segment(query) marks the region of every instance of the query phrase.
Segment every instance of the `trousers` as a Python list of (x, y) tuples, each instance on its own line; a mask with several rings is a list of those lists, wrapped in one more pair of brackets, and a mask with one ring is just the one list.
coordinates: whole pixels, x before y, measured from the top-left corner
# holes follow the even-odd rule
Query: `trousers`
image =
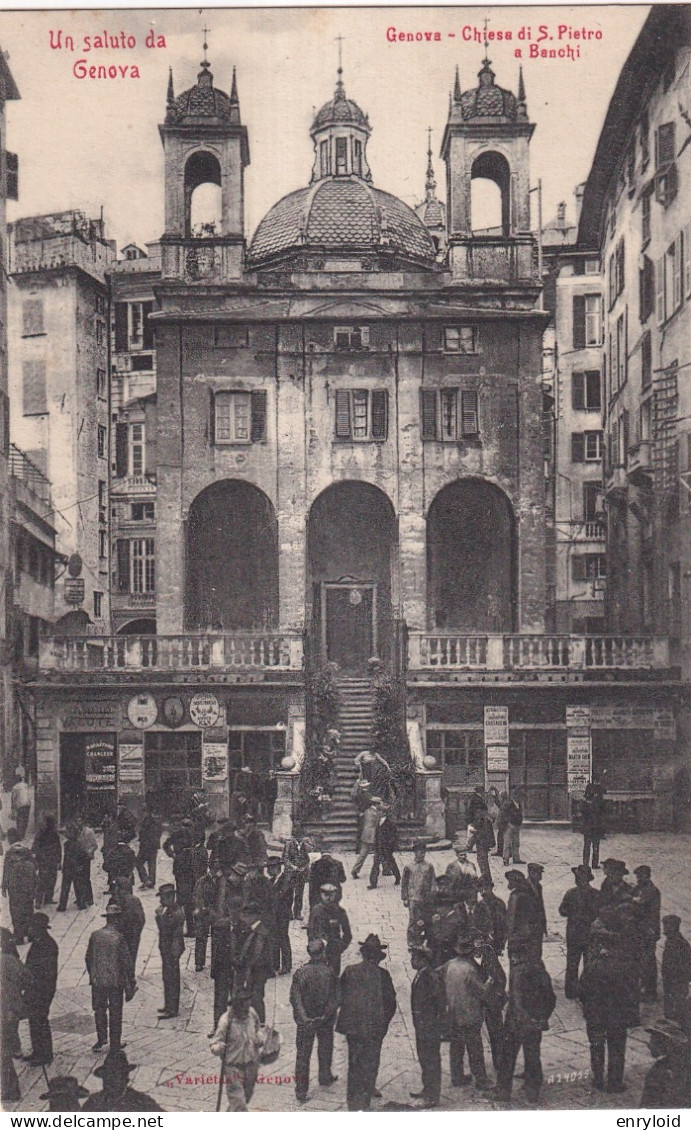
[(657, 995), (658, 974), (656, 956), (656, 949), (657, 941), (654, 936), (645, 935), (642, 940), (641, 949), (641, 993), (644, 998), (654, 999)]
[(273, 967), (277, 973), (280, 969), (285, 973), (292, 971), (292, 952), (289, 934), (289, 919), (278, 918), (275, 923), (273, 934)]
[(501, 1001), (491, 996), (485, 1004), (485, 1025), (488, 1033), (490, 1044), (493, 1066), (498, 1072), (503, 1051), (503, 1010)]
[(382, 865), (389, 868), (395, 879), (395, 883), (399, 886), (401, 879), (401, 874), (394, 856), (392, 852), (379, 852), (375, 850), (372, 866), (369, 879), (370, 886), (376, 887), (378, 882), (380, 868)]
[(511, 862), (516, 863), (520, 862), (520, 826), (514, 825), (509, 825), (506, 830), (504, 835), (503, 852), (503, 861), (506, 866)]
[(296, 1096), (305, 1097), (308, 1091), (310, 1074), (310, 1064), (315, 1038), (317, 1042), (318, 1068), (318, 1075), (319, 1083), (323, 1085), (331, 1080), (334, 1039), (334, 1018), (318, 1027), (310, 1025), (298, 1025), (296, 1029)]
[(214, 1026), (214, 1030), (217, 1026), (221, 1016), (226, 1010), (228, 1006), (233, 980), (233, 972), (232, 968), (224, 968), (220, 970), (216, 970), (214, 978), (214, 1002), (213, 1006)]
[(164, 1007), (166, 1011), (177, 1015), (179, 1011), (180, 987), (180, 958), (172, 955), (161, 953), (163, 987), (164, 993)]
[(605, 1048), (607, 1051), (607, 1081), (609, 1086), (621, 1086), (623, 1081), (627, 1035), (627, 1029), (625, 1025), (614, 1023), (603, 1025), (586, 1022), (586, 1030), (590, 1046), (591, 1065), (594, 1081), (601, 1087), (604, 1083), (605, 1061)]
[(207, 954), (209, 934), (209, 923), (207, 918), (200, 918), (198, 917), (195, 922), (195, 971), (199, 971), (205, 967)]
[(422, 1089), (426, 1098), (435, 1103), (439, 1103), (441, 1088), (441, 1042), (438, 1035), (432, 1035), (426, 1030), (420, 1032), (416, 1030), (416, 1051), (421, 1070), (422, 1080)]
[(502, 1060), (498, 1074), (498, 1089), (506, 1097), (510, 1098), (516, 1061), (519, 1050), (523, 1047), (524, 1063), (524, 1086), (527, 1096), (533, 1100), (538, 1098), (543, 1078), (540, 1053), (542, 1030), (532, 1027), (518, 1028), (511, 1024), (505, 1024), (504, 1030)]
[(583, 830), (583, 854), (582, 861), (585, 866), (591, 866), (591, 849), (592, 851), (592, 867), (597, 868), (599, 865), (599, 857), (601, 833), (589, 830)]
[(350, 1111), (369, 1110), (373, 1093), (376, 1088), (376, 1082), (381, 1056), (382, 1040), (347, 1035), (348, 1051), (347, 1106)]
[(228, 1103), (228, 1111), (239, 1112), (246, 1112), (255, 1089), (259, 1065), (255, 1060), (249, 1063), (225, 1065), (226, 1092)]
[(302, 874), (296, 873), (293, 880), (293, 918), (300, 919), (302, 915), (304, 893), (306, 882), (306, 877)]
[(141, 885), (153, 887), (156, 881), (157, 859), (158, 849), (154, 848), (148, 849), (139, 848), (135, 863)]
[(351, 873), (353, 878), (357, 878), (369, 854), (374, 853), (374, 843), (361, 843), (357, 859), (356, 860)]
[(120, 1049), (121, 1043), (123, 1013), (124, 1003), (124, 988), (101, 988), (92, 986), (92, 1006), (94, 1013), (98, 1043), (103, 1044), (108, 1043), (110, 1033), (110, 1051)]
[(477, 1084), (486, 1082), (487, 1078), (481, 1034), (482, 1022), (474, 1025), (457, 1025), (452, 1022), (449, 1049), (449, 1064), (452, 1085), (459, 1086), (463, 1078), (463, 1066), (464, 1056), (467, 1049), (471, 1072)]
[(491, 869), (489, 862), (489, 850), (487, 846), (477, 843), (476, 849), (477, 855), (477, 861), (480, 877), (492, 881)]
[(585, 963), (588, 947), (588, 940), (579, 942), (567, 939), (566, 958), (566, 966), (564, 986), (564, 991), (566, 999), (576, 999), (579, 975), (579, 969), (581, 958)]
[(52, 866), (49, 868), (39, 866), (38, 871), (38, 878), (36, 894), (36, 906), (39, 907), (53, 902), (58, 872), (57, 866)]
[(32, 1002), (29, 1013), (29, 1026), (32, 1045), (32, 1058), (44, 1064), (50, 1064), (53, 1058), (52, 1034), (49, 1019), (49, 1014), (52, 1000), (47, 1000)]

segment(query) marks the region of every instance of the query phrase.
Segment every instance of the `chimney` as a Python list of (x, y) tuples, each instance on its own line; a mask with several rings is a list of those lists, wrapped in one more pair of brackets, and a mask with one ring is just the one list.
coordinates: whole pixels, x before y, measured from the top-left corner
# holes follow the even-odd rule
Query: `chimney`
[(585, 186), (585, 183), (581, 183), (575, 188), (574, 192), (576, 207), (576, 226), (579, 223)]
[(564, 228), (566, 225), (566, 202), (560, 202), (557, 207), (557, 224), (559, 228)]

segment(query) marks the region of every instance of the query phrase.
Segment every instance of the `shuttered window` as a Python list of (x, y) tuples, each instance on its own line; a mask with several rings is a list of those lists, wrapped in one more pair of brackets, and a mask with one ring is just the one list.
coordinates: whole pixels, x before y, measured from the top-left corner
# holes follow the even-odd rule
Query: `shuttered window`
[(383, 440), (387, 437), (388, 419), (388, 392), (382, 389), (374, 390), (361, 389), (349, 390), (338, 389), (335, 396), (335, 438), (343, 440)]
[(40, 299), (28, 299), (23, 302), (22, 307), (23, 336), (27, 336), (40, 335), (44, 334), (44, 318), (43, 301)]
[(116, 449), (115, 468), (115, 473), (117, 478), (123, 478), (127, 476), (128, 470), (128, 425), (125, 423), (117, 423), (116, 428), (115, 445)]
[(454, 441), (477, 436), (480, 431), (478, 392), (474, 390), (451, 388), (438, 390), (424, 389), (421, 394), (422, 434), (423, 440), (431, 440), (439, 438), (444, 441)]
[(656, 319), (658, 324), (664, 323), (666, 314), (665, 307), (665, 257), (663, 256), (657, 259), (655, 275), (656, 297)]
[(45, 361), (41, 359), (25, 360), (23, 364), (23, 399), (22, 408), (24, 416), (45, 414), (47, 410), (46, 373)]
[(436, 416), (437, 394), (435, 389), (422, 389), (421, 394), (422, 436), (422, 440), (435, 440), (437, 437), (437, 421)]
[(126, 593), (130, 591), (130, 544), (129, 539), (117, 539), (117, 583), (118, 591), (122, 593)]
[(115, 305), (115, 350), (119, 352), (128, 350), (128, 304), (124, 302), (117, 302)]
[(599, 370), (572, 373), (572, 407), (576, 410), (592, 411), (601, 409), (601, 376)]
[(656, 131), (656, 168), (661, 169), (675, 161), (675, 122), (661, 124)]
[[(577, 350), (585, 348), (585, 296), (574, 296), (573, 301), (573, 348)], [(610, 266), (610, 278), (612, 277)]]
[(574, 432), (571, 436), (571, 442), (572, 462), (576, 463), (589, 462), (600, 462), (603, 454), (602, 432), (598, 431)]
[(267, 394), (265, 390), (246, 391), (221, 391), (211, 394), (211, 444), (253, 443), (265, 440), (267, 429)]

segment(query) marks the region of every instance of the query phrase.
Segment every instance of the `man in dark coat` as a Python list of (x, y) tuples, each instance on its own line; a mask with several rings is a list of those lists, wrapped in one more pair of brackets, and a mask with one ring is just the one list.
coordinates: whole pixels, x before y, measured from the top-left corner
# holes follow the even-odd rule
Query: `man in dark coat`
[(643, 1110), (655, 1109), (670, 1110), (688, 1108), (691, 1103), (691, 1076), (688, 1057), (689, 1050), (688, 1037), (679, 1024), (672, 1020), (657, 1018), (645, 1030), (650, 1034), (649, 1049), (656, 1062), (647, 1072), (639, 1106)]
[(681, 919), (676, 915), (667, 915), (662, 918), (662, 928), (666, 939), (662, 954), (661, 969), (665, 1017), (683, 1025), (685, 1018), (691, 978), (691, 946), (686, 938), (680, 933)]
[(191, 830), (194, 842), (193, 848), (192, 870), (193, 868), (194, 883), (207, 872), (209, 858), (209, 854), (206, 844), (206, 834), (204, 830), (193, 827)]
[(494, 885), (491, 879), (489, 880), (481, 878), (479, 884), (480, 901), (488, 908), (492, 922), (492, 947), (497, 955), (501, 956), (506, 945), (507, 917), (507, 907), (503, 900), (494, 894)]
[(119, 841), (128, 844), (137, 837), (136, 821), (134, 816), (122, 801), (118, 806), (117, 815), (118, 837)]
[(509, 999), (504, 1026), (502, 1057), (497, 1079), (496, 1096), (501, 1101), (510, 1101), (517, 1054), (522, 1046), (525, 1066), (524, 1077), (524, 1089), (526, 1097), (531, 1103), (537, 1103), (542, 1085), (543, 1075), (540, 1053), (542, 1033), (550, 1027), (548, 1023), (556, 1001), (549, 976), (541, 959), (535, 956), (535, 947), (529, 938), (521, 938), (514, 942), (509, 978)]
[(620, 1093), (626, 1090), (623, 1080), (627, 1030), (638, 1023), (638, 1005), (636, 986), (618, 952), (620, 941), (617, 935), (601, 932), (598, 936), (598, 943), (579, 981), (578, 994), (582, 1004), (589, 1042), (594, 1086), (600, 1090), (605, 1090), (605, 1046), (608, 1053), (606, 1090), (610, 1093)]
[(214, 997), (213, 1008), (214, 1026), (211, 1036), (216, 1029), (220, 1018), (227, 1009), (236, 967), (236, 944), (237, 940), (235, 928), (240, 915), (244, 899), (244, 881), (247, 869), (245, 864), (239, 861), (215, 876), (215, 887), (214, 902), (210, 910), (211, 954), (210, 975), (214, 983)]
[(120, 907), (110, 903), (105, 910), (106, 925), (91, 934), (87, 948), (85, 961), (92, 991), (92, 1007), (94, 1012), (97, 1035), (97, 1040), (92, 1050), (98, 1052), (106, 1046), (110, 1033), (110, 1051), (120, 1049), (121, 1041), (124, 999), (131, 1000), (137, 989), (133, 962), (126, 941), (115, 925), (115, 919), (121, 915)]
[(117, 925), (126, 940), (135, 968), (142, 933), (145, 923), (145, 912), (140, 899), (133, 894), (131, 880), (120, 875), (114, 882), (113, 900), (120, 908), (122, 912), (117, 921)]
[(334, 883), (324, 883), (321, 889), (321, 902), (312, 909), (308, 924), (308, 940), (320, 938), (326, 943), (326, 959), (336, 975), (340, 975), (342, 955), (352, 942), (352, 935), (347, 914), (344, 908), (339, 905), (339, 889)]
[(156, 881), (157, 855), (161, 845), (162, 823), (160, 818), (151, 807), (147, 805), (138, 831), (138, 851), (136, 859), (136, 865), (139, 878), (142, 889), (153, 889)]
[(396, 1008), (396, 994), (389, 972), (380, 968), (380, 963), (386, 955), (386, 948), (377, 935), (371, 934), (360, 944), (362, 963), (346, 967), (341, 977), (341, 1003), (336, 1030), (347, 1037), (348, 1056), (347, 1104), (349, 1111), (369, 1110), (372, 1097), (379, 1097), (376, 1085), (383, 1041)]
[(293, 902), (292, 915), (294, 919), (298, 920), (302, 918), (304, 891), (309, 874), (310, 865), (308, 841), (305, 840), (302, 829), (299, 825), (294, 825), (292, 835), (285, 844), (283, 852), (283, 860), (286, 872), (291, 882), (293, 890)]
[(273, 957), (274, 971), (286, 974), (292, 971), (292, 955), (289, 931), (293, 903), (294, 891), (290, 877), (283, 869), (281, 856), (270, 856), (267, 862), (268, 877), (270, 885), (272, 929)]
[(10, 828), (7, 836), (12, 846), (5, 858), (2, 880), (2, 894), (8, 898), (15, 942), (18, 946), (24, 943), (33, 917), (36, 891), (37, 877), (35, 862), (30, 849), (15, 838), (18, 834), (17, 830)]
[(195, 972), (201, 972), (206, 964), (206, 960), (211, 919), (211, 913), (215, 905), (218, 880), (221, 874), (220, 869), (216, 868), (212, 872), (210, 864), (204, 874), (197, 879), (194, 889), (195, 950)]
[(527, 873), (528, 882), (535, 894), (539, 908), (539, 956), (542, 957), (542, 947), (544, 938), (547, 936), (547, 925), (545, 904), (541, 880), (544, 872), (544, 867), (538, 863), (527, 863)]
[(265, 866), (268, 856), (268, 852), (265, 835), (257, 825), (255, 816), (248, 813), (245, 817), (243, 830), (250, 854), (250, 860), (255, 866), (260, 867)]
[(605, 873), (605, 877), (601, 885), (599, 893), (599, 907), (617, 904), (623, 900), (631, 897), (633, 888), (623, 877), (629, 873), (624, 861), (609, 858), (604, 861), (602, 866)]
[(120, 839), (115, 846), (104, 857), (103, 869), (107, 872), (110, 892), (114, 892), (115, 880), (121, 876), (131, 880), (135, 869), (136, 857), (131, 847)]
[(150, 1096), (129, 1086), (129, 1074), (137, 1067), (128, 1063), (126, 1054), (123, 1050), (110, 1051), (102, 1066), (95, 1069), (93, 1073), (103, 1081), (103, 1087), (101, 1091), (91, 1095), (82, 1105), (81, 1111), (112, 1112), (164, 1112), (162, 1108)]
[(499, 1071), (503, 1053), (503, 1029), (504, 1023), (503, 1010), (507, 1000), (507, 980), (506, 975), (490, 941), (484, 937), (475, 937), (474, 941), (476, 962), (479, 957), (479, 973), (484, 985), (491, 981), (490, 991), (484, 998), (484, 1020), (490, 1043), (493, 1064), (496, 1071)]
[(43, 825), (34, 838), (32, 850), (36, 864), (38, 875), (36, 895), (36, 906), (51, 905), (54, 901), (54, 895), (57, 877), (62, 861), (62, 844), (57, 830), (55, 817), (50, 814), (46, 814), (43, 819)]
[(389, 870), (394, 877), (396, 886), (400, 886), (401, 876), (394, 854), (398, 847), (398, 829), (396, 823), (391, 814), (389, 805), (383, 804), (380, 809), (379, 822), (375, 830), (374, 855), (369, 881), (369, 889), (376, 889), (378, 882), (380, 868), (383, 864), (385, 874)]
[(535, 891), (523, 874), (516, 870), (509, 870), (505, 874), (510, 891), (507, 912), (507, 937), (509, 959), (513, 956), (516, 942), (529, 941), (535, 956), (539, 957), (541, 953), (543, 930), (542, 909)]
[(311, 864), (309, 875), (309, 902), (310, 910), (321, 901), (321, 890), (323, 885), (328, 883), (336, 885), (339, 891), (339, 896), (342, 892), (342, 887), (346, 880), (346, 876), (343, 864), (324, 851), (319, 858)]
[(161, 955), (164, 1002), (163, 1008), (158, 1010), (160, 1020), (176, 1018), (179, 1011), (180, 985), (180, 958), (184, 952), (183, 928), (185, 912), (177, 903), (175, 884), (169, 883), (159, 887), (158, 894), (160, 905), (156, 911), (156, 922), (159, 934), (159, 950)]
[(564, 986), (564, 991), (566, 999), (576, 999), (578, 992), (579, 966), (582, 958), (584, 963), (587, 955), (591, 927), (597, 916), (598, 893), (589, 886), (595, 876), (586, 864), (571, 868), (577, 884), (566, 892), (559, 907), (559, 914), (567, 919), (566, 930), (566, 968)]
[(411, 1009), (416, 1041), (416, 1051), (422, 1074), (422, 1090), (410, 1093), (411, 1097), (423, 1100), (423, 1108), (433, 1108), (439, 1105), (441, 1088), (441, 1044), (445, 1015), (445, 1000), (443, 984), (439, 975), (432, 967), (432, 951), (425, 945), (411, 947), (411, 963), (416, 972), (411, 985)]
[(79, 910), (86, 909), (86, 895), (82, 879), (85, 867), (90, 867), (90, 860), (78, 842), (79, 830), (75, 824), (71, 822), (66, 825), (65, 832), (66, 836), (63, 853), (62, 874), (61, 888), (57, 910), (62, 912), (66, 910), (71, 888), (74, 884), (74, 893), (77, 904)]
[(194, 937), (194, 886), (195, 882), (194, 861), (194, 851), (191, 820), (185, 819), (176, 826), (171, 834), (163, 843), (163, 850), (173, 861), (173, 874), (175, 881), (177, 905), (183, 908), (185, 920), (185, 933), (187, 937)]
[(272, 945), (270, 933), (261, 918), (260, 910), (256, 905), (247, 904), (241, 913), (233, 930), (236, 959), (236, 982), (251, 992), (251, 1003), (262, 1025), (266, 1022), (265, 1005), (265, 987), (267, 979), (273, 974)]
[(592, 852), (592, 869), (599, 869), (599, 858), (600, 844), (604, 831), (604, 789), (599, 784), (590, 783), (586, 786), (584, 798), (581, 803), (580, 809), (583, 839), (583, 865), (587, 867), (591, 866), (591, 850)]
[(338, 978), (326, 960), (325, 944), (322, 938), (316, 938), (308, 942), (307, 949), (310, 961), (296, 970), (291, 984), (290, 1001), (296, 1026), (296, 1098), (301, 1103), (305, 1102), (308, 1095), (310, 1063), (315, 1037), (317, 1042), (319, 1072), (318, 1077), (320, 1086), (327, 1086), (338, 1080), (332, 1071), (334, 1025), (340, 1001), (340, 988)]
[(520, 830), (523, 820), (523, 808), (516, 795), (510, 792), (506, 796), (501, 805), (499, 818), (500, 825), (504, 827), (503, 852), (503, 862), (506, 867), (511, 862), (515, 865), (523, 862), (520, 858)]
[(633, 870), (637, 880), (632, 896), (641, 939), (641, 1000), (651, 1002), (657, 1000), (657, 982), (658, 976), (656, 956), (656, 947), (661, 935), (660, 922), (661, 894), (659, 890), (652, 881), (650, 866), (640, 865)]
[(27, 1059), (32, 1066), (40, 1066), (49, 1065), (53, 1058), (52, 1036), (49, 1019), (50, 1008), (56, 991), (58, 972), (58, 945), (49, 934), (50, 924), (47, 914), (35, 912), (29, 927), (29, 936), (31, 944), (24, 964), (33, 977), (33, 984), (28, 997), (28, 1016), (32, 1047), (31, 1055)]
[(489, 862), (490, 849), (494, 847), (496, 842), (493, 824), (486, 809), (480, 809), (475, 817), (475, 843), (477, 855), (478, 870), (481, 878), (491, 881), (491, 870)]

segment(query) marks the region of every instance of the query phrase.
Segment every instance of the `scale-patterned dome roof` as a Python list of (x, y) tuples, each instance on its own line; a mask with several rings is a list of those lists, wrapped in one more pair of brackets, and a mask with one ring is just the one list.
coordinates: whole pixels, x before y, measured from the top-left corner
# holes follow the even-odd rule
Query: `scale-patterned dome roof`
[(333, 98), (323, 105), (316, 115), (311, 128), (312, 133), (329, 125), (348, 124), (359, 126), (370, 133), (370, 126), (368, 117), (353, 100), (347, 98), (345, 92), (341, 76), (342, 72), (339, 67), (336, 89)]
[(462, 116), (464, 120), (494, 118), (501, 118), (511, 121), (516, 121), (518, 114), (518, 101), (513, 93), (496, 85), (494, 72), (490, 68), (489, 61), (485, 59), (482, 70), (478, 74), (479, 83), (476, 88), (464, 92), (460, 98)]
[(187, 124), (196, 124), (202, 121), (216, 120), (226, 122), (233, 120), (237, 112), (237, 96), (230, 97), (223, 91), (213, 86), (213, 76), (209, 69), (209, 64), (206, 60), (201, 63), (202, 68), (196, 84), (174, 99), (171, 97), (172, 89), (172, 79), (169, 88), (169, 96), (166, 117), (166, 124), (178, 125)]
[(434, 263), (435, 249), (430, 235), (413, 210), (395, 196), (375, 188), (356, 177), (328, 177), (309, 187), (289, 194), (274, 205), (260, 223), (251, 242), (250, 259), (256, 264), (291, 250), (302, 251), (306, 250), (367, 251), (387, 249), (407, 258), (430, 264)]

